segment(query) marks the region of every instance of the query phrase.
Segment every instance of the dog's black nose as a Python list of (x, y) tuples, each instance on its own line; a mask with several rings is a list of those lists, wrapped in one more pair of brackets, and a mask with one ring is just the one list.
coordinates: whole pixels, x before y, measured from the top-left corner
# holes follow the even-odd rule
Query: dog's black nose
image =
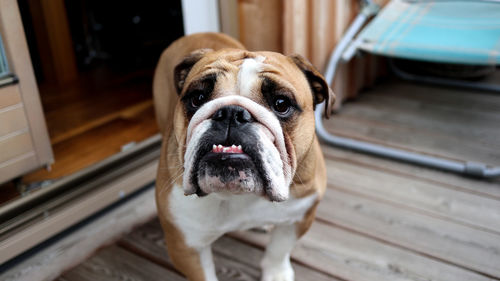
[(222, 122), (226, 122), (233, 123), (237, 125), (248, 123), (254, 121), (252, 115), (244, 108), (240, 106), (234, 105), (231, 105), (222, 107), (215, 112), (212, 116), (212, 120)]

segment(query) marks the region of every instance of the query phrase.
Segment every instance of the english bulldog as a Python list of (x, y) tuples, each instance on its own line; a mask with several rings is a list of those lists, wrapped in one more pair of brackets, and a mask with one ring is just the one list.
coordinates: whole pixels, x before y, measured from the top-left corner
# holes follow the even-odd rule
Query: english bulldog
[(317, 103), (326, 102), (325, 115), (329, 115), (335, 97), (322, 76), (308, 61), (298, 55), (288, 56), (272, 52), (249, 52), (236, 40), (222, 34), (212, 33), (200, 33), (180, 38), (170, 45), (162, 54), (155, 72), (153, 86), (156, 113), (163, 140), (156, 185), (156, 199), (159, 218), (164, 232), (168, 252), (175, 267), (190, 280), (217, 280), (210, 245), (225, 233), (268, 225), (274, 225), (270, 242), (261, 263), (261, 280), (294, 280), (294, 273), (290, 261), (290, 253), (296, 242), (308, 229), (313, 221), (316, 208), (326, 189), (326, 174), (323, 156), (315, 133), (314, 110)]

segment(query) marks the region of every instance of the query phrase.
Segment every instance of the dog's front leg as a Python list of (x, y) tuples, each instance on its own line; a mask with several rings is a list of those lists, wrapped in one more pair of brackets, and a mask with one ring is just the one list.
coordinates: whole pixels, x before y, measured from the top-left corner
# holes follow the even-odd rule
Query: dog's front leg
[(201, 267), (202, 267), (205, 279), (203, 280), (208, 281), (217, 281), (216, 273), (212, 255), (211, 246), (207, 246), (196, 250), (200, 253), (199, 254)]
[(296, 224), (286, 224), (284, 225), (278, 225), (273, 229), (271, 240), (266, 249), (264, 257), (261, 262), (262, 274), (261, 281), (290, 281), (294, 280), (294, 272), (290, 262), (290, 254), (297, 240), (296, 228)]
[(177, 240), (173, 241), (169, 241), (169, 237), (167, 236), (166, 240), (169, 255), (177, 269), (178, 269), (191, 281), (217, 281), (217, 279), (210, 245), (203, 247), (194, 248), (188, 246), (182, 241)]

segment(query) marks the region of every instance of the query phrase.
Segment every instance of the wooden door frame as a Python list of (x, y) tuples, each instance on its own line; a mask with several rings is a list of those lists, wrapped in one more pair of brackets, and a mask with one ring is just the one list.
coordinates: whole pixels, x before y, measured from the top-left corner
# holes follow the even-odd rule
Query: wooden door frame
[(182, 4), (182, 8), (184, 27), (184, 31), (185, 35), (200, 32), (220, 32), (219, 5), (218, 0), (205, 0), (201, 1), (195, 0), (181, 0)]

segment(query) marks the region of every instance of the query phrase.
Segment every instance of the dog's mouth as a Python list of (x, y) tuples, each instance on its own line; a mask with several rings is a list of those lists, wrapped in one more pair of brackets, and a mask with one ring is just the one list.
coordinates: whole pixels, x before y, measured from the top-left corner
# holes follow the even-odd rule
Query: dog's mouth
[(235, 144), (231, 145), (213, 144), (210, 150), (200, 149), (199, 157), (195, 160), (196, 167), (193, 171), (192, 182), (196, 187), (196, 192), (200, 197), (211, 193), (229, 193), (233, 194), (254, 193), (260, 195), (265, 195), (265, 190), (266, 182), (264, 175), (256, 149), (250, 145)]

